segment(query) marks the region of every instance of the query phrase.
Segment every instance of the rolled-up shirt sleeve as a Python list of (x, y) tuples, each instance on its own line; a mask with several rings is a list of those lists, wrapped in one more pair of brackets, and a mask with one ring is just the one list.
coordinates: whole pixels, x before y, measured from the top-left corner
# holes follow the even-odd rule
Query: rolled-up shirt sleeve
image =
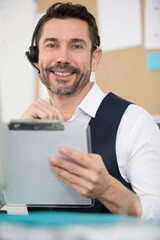
[(144, 219), (156, 220), (160, 220), (160, 202), (159, 200), (151, 199), (148, 197), (148, 198), (145, 196), (139, 196), (140, 198), (141, 203), (142, 207), (142, 213), (141, 218)]
[(117, 160), (120, 172), (122, 176), (125, 180), (131, 184), (133, 190), (139, 197), (141, 202), (142, 208), (142, 219), (153, 219), (155, 220), (160, 219), (160, 130), (155, 122), (149, 113), (142, 108), (132, 104), (127, 109), (123, 116), (118, 129), (116, 142), (116, 146)]

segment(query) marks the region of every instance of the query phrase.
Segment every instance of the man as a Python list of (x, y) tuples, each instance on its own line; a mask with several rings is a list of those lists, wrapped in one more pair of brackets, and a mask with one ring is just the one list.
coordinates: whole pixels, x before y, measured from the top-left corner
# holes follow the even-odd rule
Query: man
[[(91, 126), (92, 146), (93, 154), (87, 156), (83, 154), (65, 146), (61, 146), (60, 151), (63, 155), (76, 161), (72, 162), (56, 156), (51, 156), (49, 160), (52, 170), (60, 180), (68, 184), (80, 194), (87, 197), (96, 199), (95, 205), (91, 208), (82, 210), (88, 212), (108, 213), (109, 212), (117, 214), (122, 213), (133, 216), (149, 219), (157, 219), (160, 215), (160, 179), (159, 175), (160, 169), (160, 133), (158, 128), (148, 113), (143, 109), (110, 93), (106, 95), (101, 91), (97, 85), (90, 82), (90, 77), (91, 71), (96, 71), (101, 57), (102, 52), (99, 46), (99, 40), (97, 27), (94, 17), (88, 12), (86, 8), (80, 5), (74, 5), (70, 3), (56, 3), (49, 8), (46, 14), (42, 19), (35, 32), (35, 45), (30, 48), (36, 48), (36, 57), (32, 59), (31, 52), (28, 53), (29, 60), (38, 69), (40, 79), (48, 89), (49, 101), (39, 99), (28, 107), (21, 119), (58, 119), (62, 121), (83, 121)], [(81, 209), (75, 209), (75, 211), (82, 211)]]

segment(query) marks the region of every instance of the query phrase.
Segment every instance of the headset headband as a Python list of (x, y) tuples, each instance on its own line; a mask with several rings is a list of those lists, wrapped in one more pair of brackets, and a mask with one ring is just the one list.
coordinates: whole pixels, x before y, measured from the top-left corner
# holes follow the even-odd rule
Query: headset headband
[[(41, 26), (45, 17), (47, 16), (45, 15), (43, 15), (39, 20), (35, 28), (32, 36), (31, 45), (29, 48), (29, 49), (25, 54), (27, 58), (31, 64), (38, 72), (39, 74), (40, 72), (40, 71), (35, 65), (35, 63), (38, 63), (38, 48), (35, 44), (36, 33), (37, 34), (39, 30), (39, 29)], [(100, 37), (98, 34), (97, 39), (94, 45), (92, 46), (96, 48), (100, 46)]]

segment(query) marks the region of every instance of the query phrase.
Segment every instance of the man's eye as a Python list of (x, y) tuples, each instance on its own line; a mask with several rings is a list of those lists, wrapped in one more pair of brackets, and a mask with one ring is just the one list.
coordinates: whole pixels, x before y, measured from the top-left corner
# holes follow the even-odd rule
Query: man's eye
[(54, 44), (48, 44), (48, 47), (51, 48), (56, 48), (56, 45)]
[(79, 45), (78, 45), (73, 45), (74, 50), (75, 49), (79, 49), (83, 47)]

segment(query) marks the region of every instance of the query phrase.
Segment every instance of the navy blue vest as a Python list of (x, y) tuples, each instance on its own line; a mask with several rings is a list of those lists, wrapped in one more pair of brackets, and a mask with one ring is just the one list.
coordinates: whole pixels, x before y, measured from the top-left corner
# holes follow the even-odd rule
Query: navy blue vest
[[(95, 118), (91, 118), (89, 123), (91, 131), (91, 135), (92, 153), (100, 154), (109, 173), (111, 175), (121, 182), (125, 186), (131, 190), (132, 190), (131, 186), (124, 180), (120, 174), (117, 162), (116, 151), (116, 137), (119, 124), (124, 113), (126, 109), (131, 103), (117, 96), (110, 92), (103, 100), (99, 107), (97, 112)], [(66, 208), (56, 209), (46, 208), (28, 208), (29, 211), (44, 211), (48, 210), (55, 211), (66, 211), (98, 213), (111, 213), (102, 203), (96, 200), (94, 206), (90, 208)]]

